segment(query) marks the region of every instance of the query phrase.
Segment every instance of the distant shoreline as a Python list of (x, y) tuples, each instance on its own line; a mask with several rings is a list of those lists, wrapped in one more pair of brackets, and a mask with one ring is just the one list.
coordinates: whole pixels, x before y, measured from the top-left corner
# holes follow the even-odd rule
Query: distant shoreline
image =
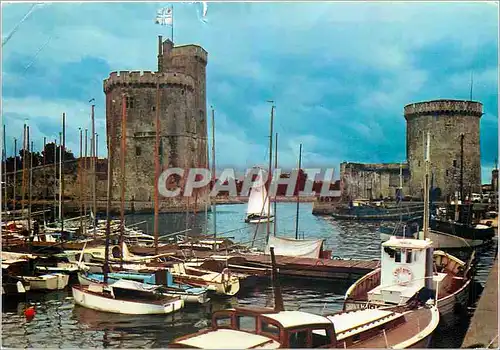
[[(216, 204), (247, 204), (248, 202), (248, 196), (246, 197), (242, 197), (238, 196), (240, 197), (226, 198), (216, 198), (215, 201)], [(297, 199), (296, 197), (292, 197), (278, 196), (280, 197), (276, 197), (276, 202), (283, 203), (294, 203), (298, 200)], [(301, 197), (299, 198), (299, 202), (304, 203), (311, 203), (315, 201), (317, 197), (311, 196), (307, 196), (309, 197)], [(271, 202), (274, 202), (274, 198), (271, 198)]]

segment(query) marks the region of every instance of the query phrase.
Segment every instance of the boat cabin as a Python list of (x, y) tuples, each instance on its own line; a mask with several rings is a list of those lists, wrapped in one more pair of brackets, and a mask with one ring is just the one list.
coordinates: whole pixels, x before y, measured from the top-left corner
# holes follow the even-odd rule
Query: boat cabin
[(447, 274), (438, 274), (431, 279), (425, 277), (430, 273), (432, 274), (433, 252), (432, 241), (428, 239), (424, 240), (416, 239), (404, 239), (391, 237), (391, 239), (383, 243), (381, 249), (381, 275), (380, 284), (376, 287), (368, 292), (368, 301), (375, 304), (379, 303), (384, 304), (400, 304), (405, 303), (423, 288), (435, 289), (432, 282), (436, 283), (437, 280), (444, 278)]
[(277, 312), (272, 309), (264, 308), (234, 308), (213, 313), (211, 328), (197, 333), (176, 339), (169, 347), (184, 348), (212, 348), (216, 349), (249, 348), (328, 348), (335, 347), (336, 343), (335, 330), (332, 322), (326, 317), (298, 311), (283, 311)]

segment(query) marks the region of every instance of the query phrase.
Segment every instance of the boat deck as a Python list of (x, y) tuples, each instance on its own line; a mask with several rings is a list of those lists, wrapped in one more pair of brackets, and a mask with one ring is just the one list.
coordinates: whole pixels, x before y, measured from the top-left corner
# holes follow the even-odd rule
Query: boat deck
[(431, 310), (425, 308), (421, 308), (405, 315), (406, 322), (392, 329), (386, 330), (386, 338), (383, 333), (377, 335), (369, 339), (360, 341), (353, 344), (349, 347), (356, 348), (388, 348), (407, 340), (416, 335), (431, 323), (432, 319), (432, 314)]

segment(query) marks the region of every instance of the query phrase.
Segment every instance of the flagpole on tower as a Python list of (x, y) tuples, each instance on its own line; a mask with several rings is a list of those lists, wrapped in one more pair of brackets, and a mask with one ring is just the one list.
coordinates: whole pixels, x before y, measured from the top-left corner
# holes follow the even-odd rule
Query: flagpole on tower
[(171, 5), (171, 40), (173, 44), (174, 42), (174, 29), (173, 12), (173, 5)]

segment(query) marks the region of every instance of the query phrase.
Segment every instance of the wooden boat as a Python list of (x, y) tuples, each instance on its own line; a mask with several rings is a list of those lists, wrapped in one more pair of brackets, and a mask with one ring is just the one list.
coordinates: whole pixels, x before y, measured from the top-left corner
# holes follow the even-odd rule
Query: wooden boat
[(498, 228), (498, 213), (495, 211), (490, 211), (485, 214), (485, 218), (480, 220), (479, 223), (484, 225), (493, 227), (494, 228)]
[[(170, 297), (178, 297), (186, 303), (192, 303), (205, 304), (210, 300), (207, 295), (207, 289), (175, 284), (173, 282), (172, 277), (168, 271), (164, 270), (153, 274), (141, 273), (132, 273), (124, 272), (108, 273), (108, 279), (109, 283), (114, 283), (120, 280), (128, 280), (140, 282), (145, 284), (152, 285), (159, 287), (158, 290), (163, 295)], [(96, 273), (80, 272), (78, 275), (78, 280), (81, 285), (88, 285), (98, 283), (103, 283), (104, 275), (100, 273)], [(162, 272), (167, 276), (162, 283), (156, 279), (157, 274)]]
[(191, 267), (187, 267), (182, 263), (174, 263), (171, 268), (170, 271), (176, 283), (199, 287), (204, 287), (218, 295), (231, 296), (235, 295), (240, 289), (240, 282), (239, 278), (231, 274), (229, 268), (220, 273)]
[[(344, 310), (351, 310), (404, 304), (415, 295), (425, 290), (431, 294), (437, 294), (437, 306), (442, 316), (452, 313), (458, 307), (464, 307), (468, 302), (469, 292), (472, 275), (471, 266), (474, 256), (472, 256), (467, 264), (459, 259), (442, 251), (433, 251), (433, 243), (428, 239), (424, 240), (412, 239), (399, 239), (395, 237), (382, 244), (381, 267), (363, 276), (348, 289), (345, 295)], [(426, 278), (426, 271), (430, 262), (432, 274)]]
[[(146, 315), (144, 314), (168, 314), (179, 310), (184, 306), (184, 302), (178, 298), (166, 297), (160, 294), (154, 293), (154, 288), (149, 289), (143, 288), (144, 284), (138, 283), (138, 285), (118, 283), (118, 282), (125, 282), (122, 280), (110, 285), (100, 284), (91, 284), (87, 286), (79, 285), (72, 286), (72, 292), (75, 304), (94, 310), (113, 313)], [(144, 290), (139, 290), (141, 286)]]
[(30, 290), (61, 290), (67, 287), (69, 280), (69, 275), (62, 273), (51, 273), (37, 276), (18, 276), (23, 280), (29, 283), (30, 287)]
[[(168, 347), (177, 348), (230, 349), (235, 347), (247, 349), (256, 348), (391, 348), (428, 347), (432, 335), (439, 323), (439, 312), (430, 300), (425, 307), (415, 305), (411, 308), (371, 309), (337, 313), (329, 316), (322, 316), (300, 311), (285, 311), (278, 282), (275, 263), (273, 263), (273, 281), (275, 293), (275, 308), (247, 308), (239, 307), (215, 312), (212, 317), (212, 322), (210, 328), (175, 339)], [(274, 251), (271, 256), (274, 262)]]

